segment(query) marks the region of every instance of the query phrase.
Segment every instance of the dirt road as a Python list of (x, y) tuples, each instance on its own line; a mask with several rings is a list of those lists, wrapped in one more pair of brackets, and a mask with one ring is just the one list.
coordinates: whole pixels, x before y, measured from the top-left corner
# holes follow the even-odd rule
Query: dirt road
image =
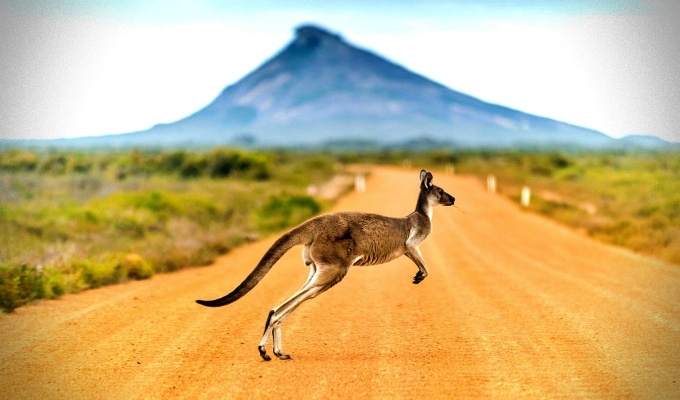
[[(0, 317), (0, 398), (163, 398), (453, 398), (497, 397), (680, 398), (680, 268), (595, 242), (543, 218), (525, 212), (499, 196), (486, 193), (476, 180), (436, 173), (434, 181), (455, 196), (463, 213), (453, 208), (435, 208), (433, 233), (420, 248), (431, 272), (419, 286), (410, 283), (418, 268), (405, 257), (381, 266), (354, 268), (338, 286), (301, 306), (283, 325), (283, 346), (294, 360), (263, 362), (256, 350), (268, 311), (302, 286), (309, 272), (301, 260), (299, 247), (289, 252), (251, 293), (232, 305), (212, 310), (195, 304), (193, 299), (219, 297), (234, 288), (250, 271), (275, 238), (242, 247), (219, 259), (215, 265), (81, 293), (20, 308), (13, 314)], [(338, 204), (337, 210), (357, 210), (401, 216), (413, 211), (418, 191), (418, 171), (377, 167), (368, 179), (366, 193), (351, 193)]]

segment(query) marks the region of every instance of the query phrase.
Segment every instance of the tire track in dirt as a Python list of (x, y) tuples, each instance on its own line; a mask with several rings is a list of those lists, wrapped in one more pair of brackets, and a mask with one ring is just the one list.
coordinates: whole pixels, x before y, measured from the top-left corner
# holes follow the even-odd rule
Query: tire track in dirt
[[(465, 214), (451, 208), (435, 208), (433, 233), (420, 248), (431, 272), (420, 285), (410, 284), (417, 267), (404, 257), (384, 265), (354, 268), (338, 286), (300, 307), (283, 325), (283, 348), (294, 360), (262, 362), (256, 349), (268, 311), (294, 293), (308, 277), (297, 247), (284, 256), (254, 290), (236, 303), (216, 310), (197, 306), (193, 299), (219, 297), (234, 288), (250, 271), (275, 238), (247, 245), (219, 259), (214, 265), (67, 296), (59, 300), (39, 302), (0, 317), (0, 398), (19, 398), (419, 398), (538, 397), (671, 398), (680, 394), (680, 268), (595, 242), (539, 216), (524, 213), (506, 199), (487, 193), (475, 179), (435, 173), (435, 183), (454, 195)], [(402, 217), (414, 209), (418, 188), (418, 171), (376, 166), (368, 180), (366, 193), (351, 193), (338, 203), (336, 210), (358, 210)]]

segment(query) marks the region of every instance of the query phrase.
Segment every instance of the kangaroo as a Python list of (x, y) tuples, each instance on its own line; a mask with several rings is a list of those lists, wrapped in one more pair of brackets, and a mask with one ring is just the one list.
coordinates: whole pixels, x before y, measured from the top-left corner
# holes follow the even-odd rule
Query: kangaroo
[(321, 294), (342, 280), (351, 266), (364, 266), (382, 264), (404, 255), (413, 261), (419, 269), (412, 281), (416, 285), (428, 277), (428, 269), (419, 249), (420, 245), (431, 232), (433, 206), (439, 205), (450, 206), (454, 204), (455, 198), (432, 183), (433, 175), (423, 169), (420, 173), (420, 190), (415, 211), (403, 218), (395, 218), (374, 214), (354, 212), (334, 212), (314, 217), (285, 233), (272, 245), (255, 268), (238, 287), (228, 294), (216, 300), (195, 300), (199, 304), (210, 307), (224, 306), (237, 300), (250, 291), (288, 250), (297, 245), (303, 245), (302, 254), (304, 264), (310, 268), (307, 280), (300, 290), (283, 303), (270, 311), (266, 321), (263, 335), (258, 348), (261, 357), (266, 361), (272, 360), (265, 350), (269, 340), (273, 336), (273, 353), (280, 359), (286, 360), (292, 357), (282, 352), (281, 324), (300, 304)]

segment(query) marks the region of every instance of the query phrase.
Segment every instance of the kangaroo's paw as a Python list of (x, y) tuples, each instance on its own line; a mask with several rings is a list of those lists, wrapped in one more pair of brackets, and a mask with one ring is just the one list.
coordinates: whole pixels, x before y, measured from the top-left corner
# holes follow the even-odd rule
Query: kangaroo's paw
[(413, 284), (417, 284), (421, 282), (421, 281), (425, 279), (426, 275), (424, 275), (422, 271), (419, 270), (416, 275), (415, 275), (413, 280)]
[(270, 356), (266, 354), (266, 350), (265, 346), (258, 346), (258, 349), (261, 357), (266, 361), (270, 361), (271, 359), (271, 357)]
[(292, 358), (291, 359), (290, 355), (282, 353), (274, 352), (274, 353), (279, 359), (284, 360), (291, 360)]

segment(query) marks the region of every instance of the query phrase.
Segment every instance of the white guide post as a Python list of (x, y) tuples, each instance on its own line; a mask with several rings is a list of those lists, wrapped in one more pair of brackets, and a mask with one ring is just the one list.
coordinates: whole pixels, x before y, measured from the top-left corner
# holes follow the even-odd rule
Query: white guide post
[(365, 178), (364, 175), (358, 174), (355, 178), (355, 190), (358, 192), (365, 192), (366, 188)]
[(531, 192), (529, 187), (525, 186), (524, 186), (521, 191), (521, 205), (524, 207), (528, 207), (530, 203)]
[(487, 190), (492, 193), (495, 193), (496, 191), (496, 180), (495, 175), (488, 175), (487, 180)]

